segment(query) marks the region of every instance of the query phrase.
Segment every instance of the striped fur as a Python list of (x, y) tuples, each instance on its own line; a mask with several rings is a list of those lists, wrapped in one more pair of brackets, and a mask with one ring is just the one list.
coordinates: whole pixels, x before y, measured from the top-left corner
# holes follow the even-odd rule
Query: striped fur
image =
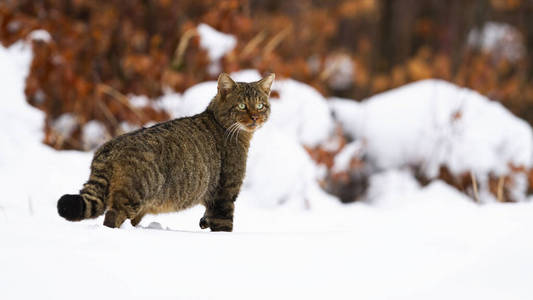
[(103, 225), (111, 227), (119, 227), (128, 218), (135, 227), (141, 220), (146, 213), (154, 214), (177, 211), (199, 204), (205, 205), (206, 209), (204, 216), (200, 221), (200, 228), (209, 228), (213, 231), (232, 231), (234, 202), (240, 190), (244, 176), (248, 149), (252, 134), (267, 121), (270, 111), (268, 97), (274, 76), (270, 75), (257, 82), (249, 83), (235, 83), (227, 74), (221, 74), (218, 83), (218, 92), (205, 111), (195, 116), (172, 120), (116, 137), (106, 143), (97, 150), (92, 161), (90, 178), (84, 185), (79, 195), (64, 195), (58, 202), (58, 213), (67, 220), (74, 221), (98, 217), (107, 211)]

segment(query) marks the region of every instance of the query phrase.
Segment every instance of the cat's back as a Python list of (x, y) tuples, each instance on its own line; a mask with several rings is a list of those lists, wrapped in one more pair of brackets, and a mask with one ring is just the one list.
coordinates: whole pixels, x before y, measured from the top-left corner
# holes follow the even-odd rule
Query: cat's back
[(218, 138), (221, 130), (207, 113), (202, 113), (194, 116), (181, 118), (157, 124), (151, 127), (143, 128), (121, 135), (110, 140), (97, 149), (94, 156), (95, 161), (130, 157), (133, 153), (144, 153), (149, 152), (155, 155), (162, 156), (176, 154), (181, 154), (181, 152), (188, 152), (195, 154), (194, 152), (206, 152), (213, 153), (218, 151)]

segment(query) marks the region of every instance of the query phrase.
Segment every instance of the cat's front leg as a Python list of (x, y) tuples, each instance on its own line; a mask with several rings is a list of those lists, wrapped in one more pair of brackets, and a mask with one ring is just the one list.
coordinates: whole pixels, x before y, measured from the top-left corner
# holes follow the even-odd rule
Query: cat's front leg
[(218, 200), (213, 203), (209, 205), (207, 205), (205, 214), (200, 220), (200, 227), (203, 229), (209, 228), (213, 231), (226, 231), (231, 232), (233, 227), (233, 222), (234, 202), (231, 200)]
[(206, 214), (204, 214), (204, 215), (200, 220), (199, 225), (201, 229), (204, 229), (209, 228), (209, 223), (208, 218)]

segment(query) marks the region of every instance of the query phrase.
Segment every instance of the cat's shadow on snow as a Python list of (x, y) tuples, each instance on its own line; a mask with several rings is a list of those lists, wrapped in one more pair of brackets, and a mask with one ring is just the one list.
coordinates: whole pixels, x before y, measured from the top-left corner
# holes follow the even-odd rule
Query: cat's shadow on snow
[[(123, 226), (117, 229), (128, 230), (155, 230), (172, 232), (187, 233), (200, 234), (204, 234), (213, 233), (210, 231), (199, 231), (185, 230), (173, 229), (169, 227), (164, 227), (158, 222), (151, 222), (146, 226), (138, 225), (134, 227), (132, 226)], [(100, 228), (104, 228), (108, 229), (113, 230), (113, 228), (108, 228), (104, 226), (95, 224), (90, 226), (91, 227), (95, 229)], [(219, 234), (224, 233), (228, 233), (226, 232), (215, 232)]]
[(173, 232), (192, 233), (197, 233), (201, 234), (210, 233), (210, 231), (197, 231), (181, 230), (173, 229), (168, 227), (164, 227), (158, 222), (152, 222), (146, 226), (139, 225), (133, 228), (152, 230), (170, 231)]

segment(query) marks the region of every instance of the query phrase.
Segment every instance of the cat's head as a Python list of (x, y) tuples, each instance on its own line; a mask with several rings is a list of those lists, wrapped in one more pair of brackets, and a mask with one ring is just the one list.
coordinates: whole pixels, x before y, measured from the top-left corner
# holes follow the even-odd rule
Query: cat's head
[(274, 74), (270, 74), (258, 81), (249, 83), (239, 82), (235, 82), (225, 73), (221, 73), (218, 79), (218, 91), (217, 95), (210, 105), (210, 108), (219, 122), (226, 128), (234, 127), (244, 131), (253, 132), (262, 126), (268, 119), (270, 112), (270, 104), (268, 99), (274, 78)]

